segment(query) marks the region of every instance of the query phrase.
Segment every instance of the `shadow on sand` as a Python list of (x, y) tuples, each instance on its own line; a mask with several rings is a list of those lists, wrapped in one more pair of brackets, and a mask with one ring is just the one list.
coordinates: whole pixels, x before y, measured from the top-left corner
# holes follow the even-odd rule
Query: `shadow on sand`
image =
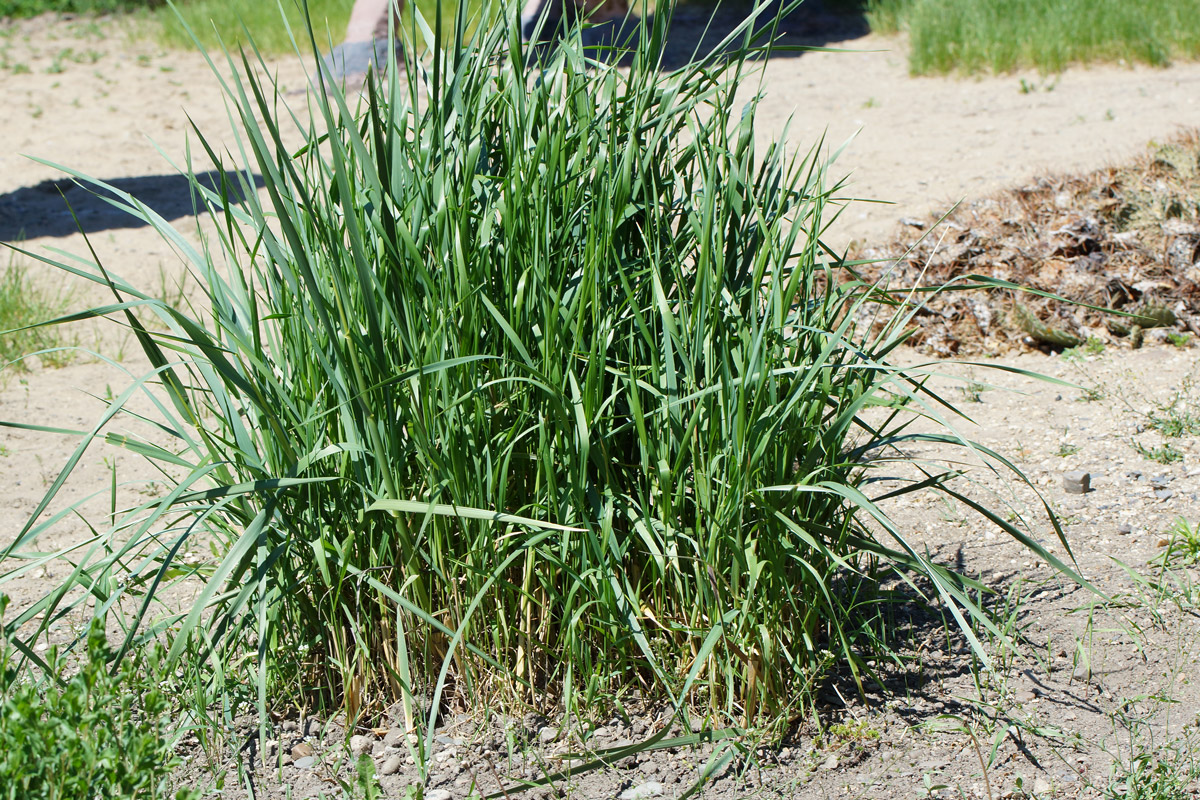
[[(63, 237), (82, 231), (89, 234), (107, 230), (145, 227), (147, 223), (110, 204), (113, 194), (98, 188), (80, 186), (70, 179), (44, 181), (34, 186), (20, 188), (0, 196), (0, 242), (14, 242), (41, 237)], [(188, 179), (182, 174), (111, 179), (104, 182), (121, 191), (128, 193), (169, 221), (194, 214), (197, 210)], [(210, 171), (196, 176), (203, 186), (218, 192), (221, 182), (221, 172)], [(238, 173), (225, 173), (230, 192), (237, 191)], [(263, 185), (261, 176), (254, 176), (256, 188)]]

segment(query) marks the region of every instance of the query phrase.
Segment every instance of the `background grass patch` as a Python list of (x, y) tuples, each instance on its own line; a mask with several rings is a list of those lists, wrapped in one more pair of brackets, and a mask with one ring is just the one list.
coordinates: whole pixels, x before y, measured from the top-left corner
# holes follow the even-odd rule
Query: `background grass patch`
[(1033, 67), (1046, 72), (1060, 71), (1070, 64), (1100, 61), (1140, 62), (1163, 66), (1174, 58), (1193, 58), (1200, 54), (1200, 4), (1194, 0), (1155, 0), (1151, 2), (1129, 2), (1125, 0), (868, 0), (865, 4), (872, 29), (883, 32), (907, 31), (910, 36), (910, 65), (914, 74), (987, 71), (1003, 72)]

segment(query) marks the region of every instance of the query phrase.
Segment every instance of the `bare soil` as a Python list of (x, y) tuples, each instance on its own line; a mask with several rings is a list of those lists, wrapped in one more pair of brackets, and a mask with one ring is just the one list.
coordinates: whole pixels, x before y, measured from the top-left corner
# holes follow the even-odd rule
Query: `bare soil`
[[(1005, 536), (952, 508), (920, 500), (893, 509), (903, 528), (937, 557), (1001, 590), (991, 602), (1023, 644), (1016, 655), (984, 635), (994, 669), (982, 669), (944, 620), (917, 613), (895, 622), (909, 643), (901, 663), (875, 665), (882, 687), (867, 682), (864, 695), (843, 675), (822, 690), (822, 706), (799, 721), (783, 746), (739, 754), (701, 792), (707, 797), (1097, 797), (1133, 794), (1113, 783), (1139, 770), (1162, 782), (1179, 777), (1178, 797), (1195, 796), (1200, 672), (1197, 668), (1198, 566), (1159, 567), (1178, 519), (1200, 524), (1200, 446), (1186, 419), (1199, 418), (1196, 349), (1154, 341), (1135, 351), (1118, 335), (1068, 357), (1024, 347), (1020, 336), (1000, 337), (1003, 347), (962, 335), (980, 366), (932, 362), (937, 384), (971, 418), (957, 423), (965, 435), (1012, 458), (1060, 515), (1080, 572), (1111, 600), (1107, 602), (1053, 574)], [(796, 39), (858, 51), (775, 58), (764, 67), (763, 141), (776, 137), (789, 117), (788, 146), (826, 152), (858, 133), (829, 169), (831, 176), (851, 175), (845, 194), (896, 203), (849, 205), (830, 231), (834, 244), (900, 258), (892, 243), (918, 232), (900, 218), (927, 221), (966, 196), (984, 203), (961, 210), (943, 248), (969, 229), (984, 249), (1007, 243), (1009, 210), (993, 211), (986, 224), (971, 215), (1018, 197), (1037, 225), (1017, 226), (1036, 242), (1053, 242), (1058, 217), (1099, 215), (1088, 204), (1095, 178), (1046, 177), (1111, 173), (1200, 122), (1200, 65), (1186, 62), (1163, 70), (1118, 65), (1074, 69), (1053, 77), (1028, 73), (969, 79), (911, 78), (904, 67), (904, 41), (865, 35), (843, 40), (861, 21), (816, 16), (797, 26)], [(0, 29), (0, 239), (37, 252), (85, 253), (86, 246), (58, 193), (64, 192), (102, 260), (129, 281), (172, 291), (181, 263), (171, 249), (29, 155), (114, 182), (150, 203), (190, 238), (197, 235), (186, 190), (170, 163), (186, 162), (191, 124), (218, 140), (229, 125), (218, 84), (200, 54), (163, 51), (109, 21), (43, 18), (0, 25)], [(629, 717), (567, 724), (534, 713), (513, 719), (472, 708), (440, 731), (429, 788), (464, 798), (472, 788), (518, 796), (614, 797), (629, 789), (676, 798), (693, 786), (719, 743), (661, 750), (520, 795), (519, 781), (565, 765), (570, 754), (639, 740), (659, 729), (661, 709), (629, 705)], [(337, 720), (274, 720), (274, 751), (245, 728), (228, 732), (236, 745), (210, 762), (193, 743), (183, 743), (190, 763), (180, 777), (204, 787), (225, 770), (227, 796), (247, 796), (234, 776), (273, 753), (276, 768), (255, 779), (255, 797), (332, 795), (349, 775)], [(107, 387), (118, 391), (145, 368), (121, 330), (83, 328), (80, 338), (128, 370), (85, 356), (60, 369), (5, 370), (0, 388), (0, 419), (84, 429), (96, 421)], [(75, 445), (69, 437), (2, 429), (0, 547), (20, 530)], [(1065, 557), (1031, 491), (980, 464), (968, 472), (971, 495), (1006, 501), (1036, 537)], [(96, 448), (62, 502), (106, 491), (114, 467), (125, 482), (142, 478), (136, 459)], [(381, 771), (395, 755), (397, 771), (380, 779), (388, 797), (400, 797), (415, 774), (386, 719), (378, 731), (355, 731)], [(16, 612), (62, 575), (52, 566), (4, 585)], [(1023, 261), (1036, 276), (1060, 260), (1059, 276), (1079, 273), (1076, 261), (1026, 246)], [(306, 65), (285, 58), (271, 65), (288, 91), (303, 92)], [(1193, 302), (1183, 261), (1170, 272), (1174, 302)], [(61, 546), (86, 534), (83, 524), (68, 522), (44, 545)], [(1088, 471), (1093, 491), (1066, 494), (1064, 473)], [(71, 287), (74, 308), (104, 299), (95, 288)], [(942, 260), (947, 271), (973, 265), (968, 248)], [(1130, 254), (1102, 236), (1091, 235), (1114, 262)], [(1151, 245), (1130, 269), (1161, 269)], [(1035, 371), (1069, 383), (1049, 383), (989, 367)], [(72, 619), (50, 632), (56, 643), (75, 638)], [(313, 748), (308, 769), (296, 766), (301, 742)], [(1162, 419), (1178, 422), (1185, 434), (1166, 438)], [(46, 270), (35, 277), (49, 287), (69, 288)], [(1000, 196), (1001, 190), (1031, 186), (1036, 191)], [(919, 351), (901, 356), (918, 365)]]

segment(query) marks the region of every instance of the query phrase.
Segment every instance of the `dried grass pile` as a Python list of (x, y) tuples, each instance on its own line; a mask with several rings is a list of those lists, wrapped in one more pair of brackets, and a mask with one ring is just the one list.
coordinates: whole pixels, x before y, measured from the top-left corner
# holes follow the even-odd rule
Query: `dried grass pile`
[[(1031, 185), (963, 205), (942, 221), (904, 219), (893, 242), (855, 254), (869, 262), (862, 270), (869, 279), (886, 279), (890, 286), (936, 287), (970, 284), (974, 275), (1016, 284), (1071, 301), (994, 287), (982, 292), (939, 291), (913, 294), (912, 302), (920, 305), (912, 320), (916, 327), (911, 342), (922, 350), (940, 355), (1006, 351), (1018, 347), (1060, 348), (1078, 345), (1091, 338), (1140, 346), (1143, 330), (1154, 339), (1187, 330), (1200, 333), (1200, 133), (1193, 130), (1167, 143), (1154, 145), (1133, 163), (1078, 176), (1043, 177)], [(874, 308), (866, 324), (882, 325), (887, 317)]]

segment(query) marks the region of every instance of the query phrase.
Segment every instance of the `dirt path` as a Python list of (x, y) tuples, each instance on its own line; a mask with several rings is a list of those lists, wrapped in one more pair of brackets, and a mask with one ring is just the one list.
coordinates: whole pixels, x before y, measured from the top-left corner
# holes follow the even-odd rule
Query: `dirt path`
[[(773, 60), (765, 69), (768, 97), (759, 130), (766, 141), (791, 117), (790, 145), (809, 149), (823, 134), (831, 147), (859, 133), (830, 171), (835, 177), (851, 172), (848, 195), (892, 201), (897, 205), (852, 205), (832, 232), (833, 243), (883, 238), (896, 220), (1028, 180), (1042, 171), (1089, 169), (1132, 155), (1149, 141), (1200, 123), (1200, 64), (1180, 64), (1167, 69), (1108, 67), (1071, 70), (1056, 79), (1026, 74), (963, 80), (907, 76), (902, 41), (869, 36), (831, 45), (863, 51), (855, 54), (817, 53)], [(67, 188), (101, 257), (117, 272), (142, 286), (174, 281), (179, 260), (146, 228), (133, 228), (76, 189), (48, 184), (63, 174), (24, 155), (60, 162), (143, 195), (183, 230), (192, 228), (186, 191), (153, 143), (181, 164), (185, 158), (189, 118), (207, 135), (223, 138), (228, 124), (219, 89), (202, 56), (160, 50), (147, 41), (131, 41), (113, 24), (39, 19), (0, 28), (0, 167), (0, 241), (19, 241), (34, 250), (86, 251), (56, 192)], [(1103, 576), (1111, 592), (1135, 590), (1108, 557), (1116, 552), (1137, 565), (1156, 555), (1164, 532), (1179, 514), (1196, 522), (1200, 469), (1195, 440), (1180, 443), (1183, 460), (1166, 467), (1139, 457), (1131, 443), (1145, 429), (1145, 412), (1190, 383), (1195, 351), (1159, 350), (1149, 353), (1112, 350), (1086, 368), (1037, 355), (1023, 356), (1020, 365), (1102, 386), (1095, 403), (1076, 402), (1080, 393), (1006, 377), (1005, 382), (1026, 394), (985, 393), (972, 410), (982, 424), (976, 435), (1012, 454), (1072, 520), (1069, 528), (1084, 567)], [(1103, 681), (1075, 677), (1076, 643), (1092, 629), (1066, 612), (1084, 600), (1046, 582), (1044, 606), (1020, 606), (1022, 620), (1044, 614), (1032, 632), (1049, 661), (1016, 663), (1011, 685), (986, 688), (1003, 712), (1031, 727), (1046, 722), (1083, 731), (1077, 753), (1035, 767), (1028, 753), (1047, 754), (1021, 736), (1033, 728), (972, 721), (976, 735), (999, 736), (995, 798), (1043, 780), (1047, 796), (1091, 796), (1087, 784), (1101, 780), (1111, 760), (1102, 747), (1126, 696), (1175, 690), (1196, 708), (1196, 654), (1190, 643), (1168, 633), (1157, 608), (1144, 628), (1110, 627), (1101, 635), (1113, 648), (1094, 657), (1111, 668)], [(908, 689), (907, 707), (854, 704), (838, 713), (847, 720), (865, 719), (880, 738), (849, 737), (831, 747), (803, 738), (775, 767), (720, 784), (717, 796), (741, 796), (761, 782), (773, 796), (913, 796), (923, 791), (925, 776), (949, 780), (973, 797), (986, 796), (968, 738), (907, 731), (944, 713), (974, 714), (950, 697), (973, 691), (969, 675), (930, 655), (924, 689)], [(120, 376), (105, 364), (81, 361), (65, 368), (11, 375), (0, 389), (0, 417), (80, 428), (96, 418), (107, 385), (119, 390)], [(72, 441), (40, 434), (5, 430), (0, 431), (0, 482), (8, 497), (0, 511), (0, 546), (19, 529), (70, 452)], [(1003, 580), (1020, 574), (1038, 584), (1044, 577), (1014, 551), (932, 508), (899, 510), (942, 554)], [(683, 756), (630, 764), (628, 775), (580, 796), (612, 795), (623, 785), (662, 781), (668, 796), (682, 789)], [(1098, 492), (1079, 498), (1061, 493), (1061, 473), (1069, 468), (1091, 470)], [(76, 497), (105, 488), (111, 472), (99, 462), (71, 492)], [(113, 357), (129, 356), (133, 342), (102, 332), (100, 348)], [(301, 66), (287, 59), (277, 66), (285, 88), (304, 86)], [(20, 607), (47, 576), (6, 587)], [(1129, 653), (1159, 639), (1169, 647), (1139, 661)], [(1149, 729), (1175, 737), (1186, 714)], [(135, 463), (118, 459), (117, 468), (137, 474)], [(1194, 625), (1181, 611), (1171, 620)]]

